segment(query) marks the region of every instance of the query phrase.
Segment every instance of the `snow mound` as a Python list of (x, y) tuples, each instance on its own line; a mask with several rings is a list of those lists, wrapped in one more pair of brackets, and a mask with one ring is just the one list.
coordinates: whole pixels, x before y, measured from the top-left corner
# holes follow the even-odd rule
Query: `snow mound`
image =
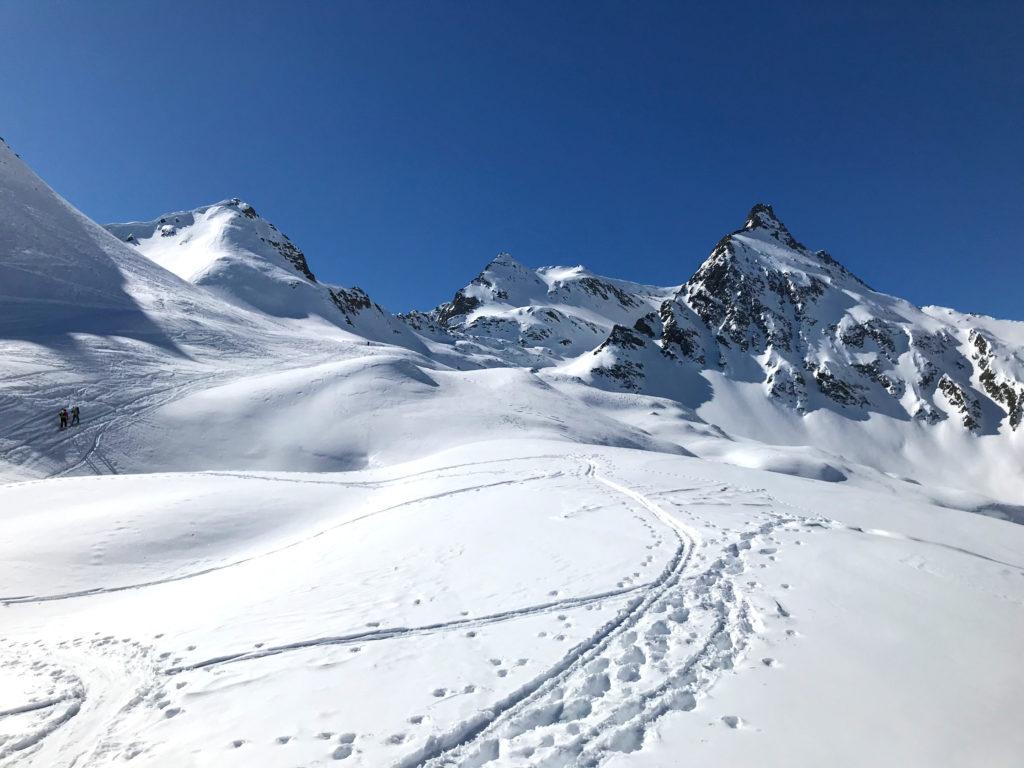
[(766, 471), (814, 480), (835, 483), (847, 480), (847, 475), (830, 463), (813, 455), (813, 451), (805, 449), (785, 449), (755, 446), (747, 446), (725, 452), (717, 458), (726, 463), (741, 467)]

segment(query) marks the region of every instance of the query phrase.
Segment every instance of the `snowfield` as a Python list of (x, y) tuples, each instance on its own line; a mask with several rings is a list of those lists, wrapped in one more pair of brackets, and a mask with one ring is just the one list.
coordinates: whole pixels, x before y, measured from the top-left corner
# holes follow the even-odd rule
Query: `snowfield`
[[(808, 252), (762, 205), (686, 284), (663, 289), (594, 275), (582, 267), (529, 269), (503, 255), (433, 313), (390, 314), (360, 290), (318, 283), (301, 250), (240, 199), (103, 229), (65, 203), (0, 141), (0, 766), (122, 766), (665, 768), (680, 766), (1020, 766), (1024, 748), (1018, 697), (1024, 686), (1024, 509), (1018, 400), (1024, 336), (1021, 324), (916, 307), (868, 289), (823, 252)], [(82, 406), (82, 425), (58, 431), (55, 412), (74, 403)], [(742, 288), (728, 307), (716, 294)]]
[(7, 485), (0, 489), (4, 637), (3, 756), (17, 765), (195, 765), (413, 765), (671, 765), (683, 752), (721, 765), (1013, 765), (1024, 748), (1015, 697), (1024, 681), (1018, 642), (1024, 627), (1024, 528), (883, 493), (642, 451), (524, 440), (473, 445), (381, 470), (338, 473), (215, 472), (81, 478)]

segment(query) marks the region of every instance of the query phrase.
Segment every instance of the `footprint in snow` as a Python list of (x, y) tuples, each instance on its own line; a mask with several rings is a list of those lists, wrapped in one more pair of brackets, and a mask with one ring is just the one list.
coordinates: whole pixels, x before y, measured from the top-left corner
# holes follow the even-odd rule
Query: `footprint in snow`
[(444, 688), (437, 688), (433, 690), (432, 695), (437, 698), (445, 697), (447, 690)]

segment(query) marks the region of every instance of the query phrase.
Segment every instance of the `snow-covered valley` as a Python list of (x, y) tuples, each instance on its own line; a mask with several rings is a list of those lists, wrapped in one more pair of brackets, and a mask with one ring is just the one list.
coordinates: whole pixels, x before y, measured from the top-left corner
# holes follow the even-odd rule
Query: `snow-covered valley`
[[(361, 290), (318, 282), (315, 260), (237, 198), (144, 222), (99, 226), (64, 202), (0, 141), (0, 765), (19, 766), (532, 766), (1015, 766), (1024, 752), (1017, 695), (1024, 683), (1018, 640), (1024, 633), (1024, 324), (914, 305), (871, 289), (822, 251), (808, 251), (764, 205), (675, 286), (655, 287), (594, 275), (582, 266), (531, 269), (503, 254), (436, 311), (393, 315)], [(78, 404), (82, 424), (58, 430), (56, 410)]]

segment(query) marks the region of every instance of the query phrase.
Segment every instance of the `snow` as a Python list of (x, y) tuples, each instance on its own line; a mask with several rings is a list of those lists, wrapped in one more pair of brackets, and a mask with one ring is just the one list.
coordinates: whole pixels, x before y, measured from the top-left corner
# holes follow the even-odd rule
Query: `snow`
[[(877, 764), (891, 757), (906, 765), (1010, 764), (1022, 746), (1012, 697), (1024, 681), (1015, 641), (1024, 627), (1024, 528), (880, 493), (683, 457), (530, 440), (479, 444), (380, 470), (338, 473), (191, 473), (83, 478), (8, 485), (0, 490), (1, 508), (15, 510), (2, 539), (4, 669), (26, 687), (6, 703), (13, 707), (60, 698), (82, 711), (18, 754), (21, 765), (115, 764), (131, 752), (138, 765), (328, 765), (339, 750), (355, 765), (473, 764), (490, 755), (502, 766), (609, 759), (608, 765), (663, 765), (685, 748), (711, 762), (815, 765), (840, 744), (847, 765)], [(51, 721), (21, 715), (16, 738), (28, 740)], [(740, 735), (719, 723), (725, 717), (741, 717)]]
[[(1024, 682), (1024, 539), (1019, 431), (964, 429), (957, 412), (935, 425), (909, 419), (877, 391), (867, 411), (821, 402), (804, 413), (766, 394), (765, 369), (801, 371), (780, 349), (724, 353), (724, 365), (697, 366), (633, 325), (670, 302), (683, 311), (686, 287), (657, 288), (593, 275), (583, 267), (531, 269), (500, 256), (464, 291), (482, 301), (468, 316), (396, 319), (364, 295), (317, 283), (274, 227), (238, 199), (104, 230), (73, 209), (0, 143), (0, 766), (67, 766), (471, 766), (518, 767), (728, 765), (946, 766), (1015, 765), (1024, 749), (1016, 697)], [(976, 332), (990, 340), (992, 371), (1016, 382), (1024, 336), (1017, 324), (910, 305), (875, 293), (835, 267), (784, 245), (788, 232), (774, 220), (735, 235), (752, 265), (836, 282), (814, 317), (845, 332), (882, 317), (915, 333), (949, 332), (944, 361), (969, 361)], [(874, 352), (823, 343), (814, 352), (839, 371)], [(59, 432), (53, 413), (77, 402), (83, 424)], [(906, 381), (920, 373), (909, 348), (893, 356)], [(963, 386), (983, 386), (976, 370)]]

